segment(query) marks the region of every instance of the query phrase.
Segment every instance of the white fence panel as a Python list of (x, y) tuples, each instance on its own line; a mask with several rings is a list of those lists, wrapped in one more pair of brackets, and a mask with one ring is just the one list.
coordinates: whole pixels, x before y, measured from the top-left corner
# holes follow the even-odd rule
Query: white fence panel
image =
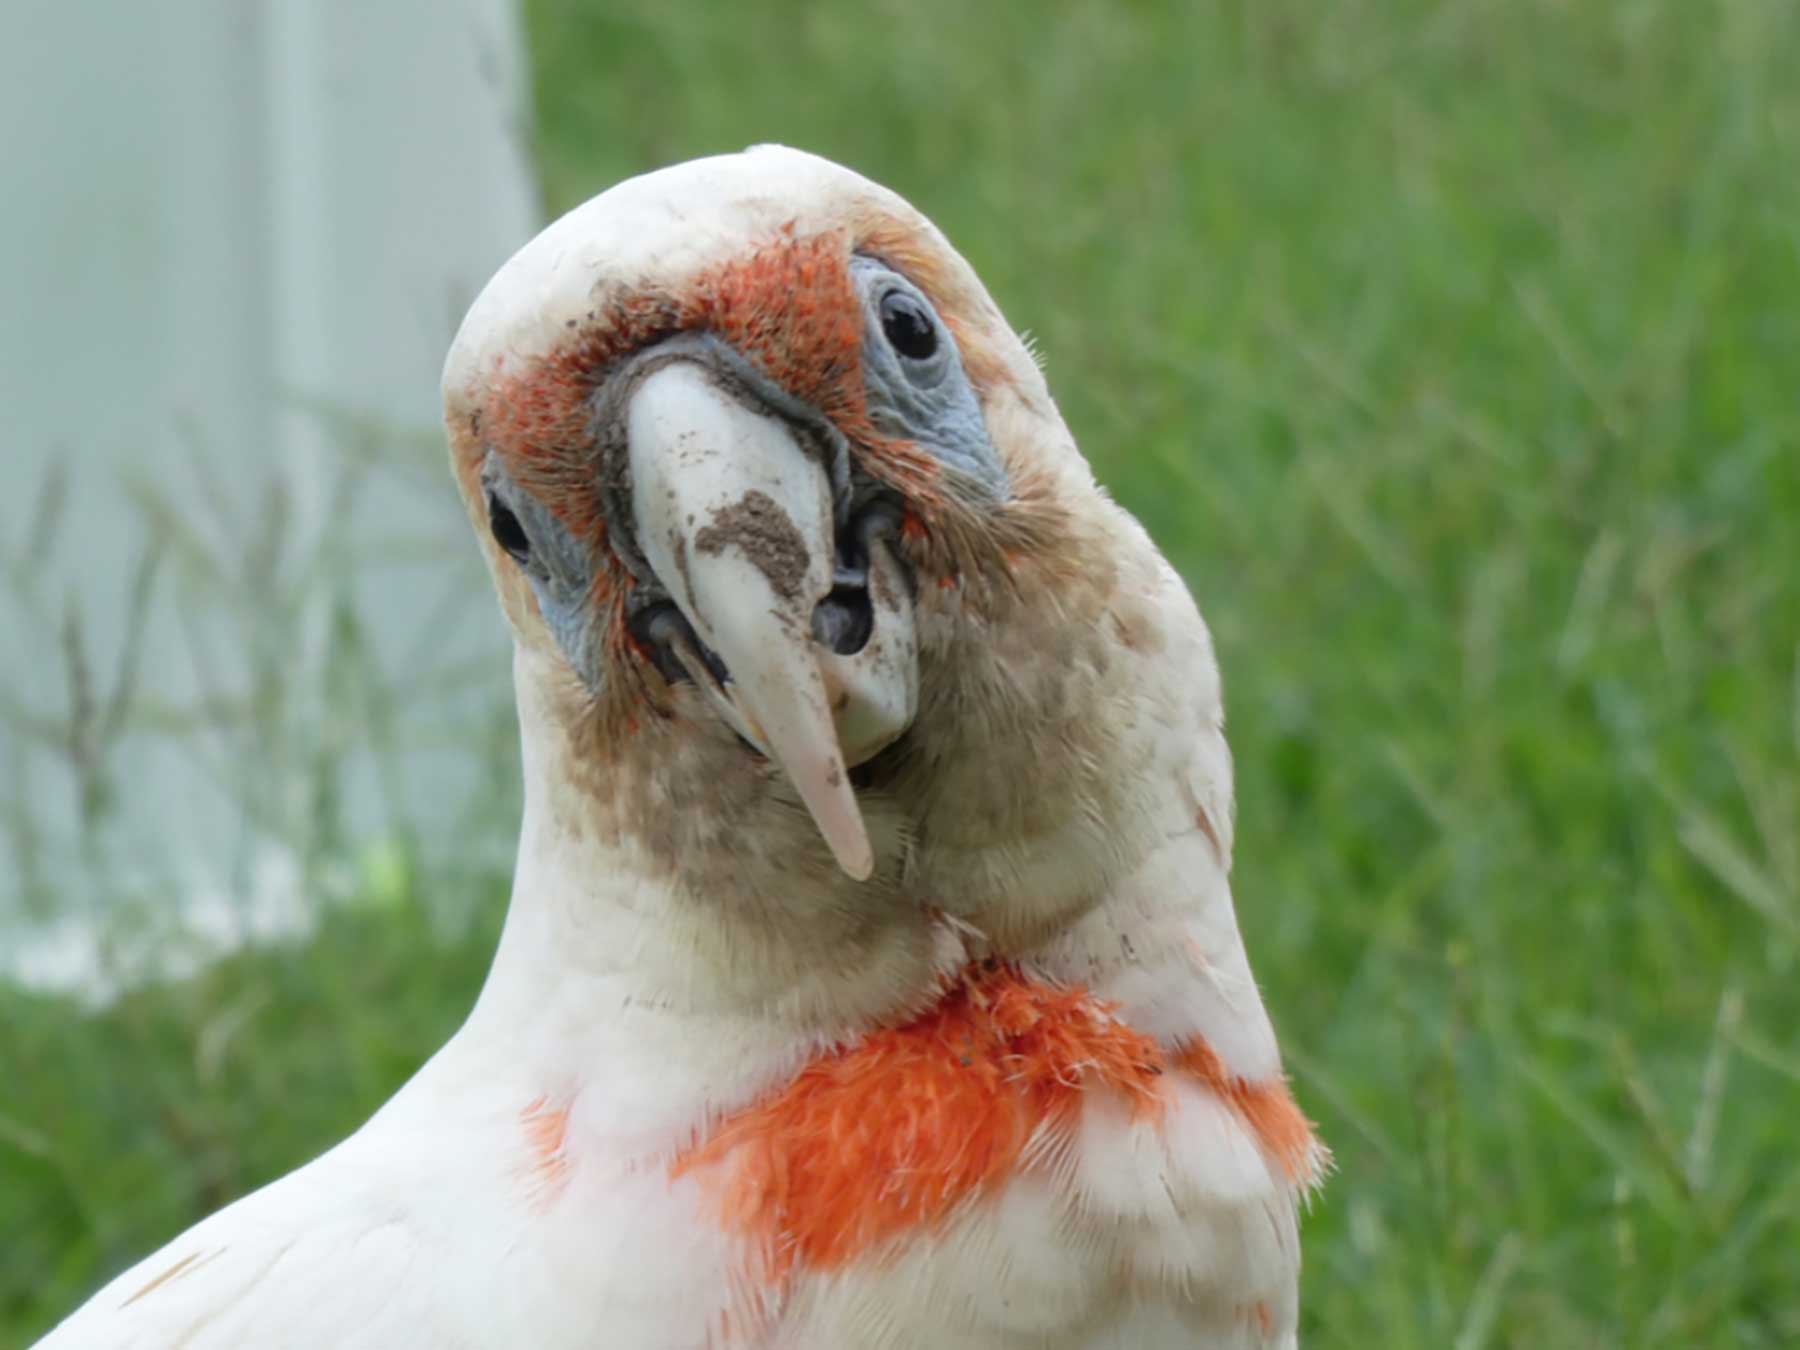
[(500, 837), (462, 828), (494, 795), (466, 749), (503, 715), (504, 646), (445, 472), (435, 390), (443, 350), (473, 292), (537, 224), (521, 40), (512, 0), (185, 0), (156, 6), (77, 0), (11, 0), (0, 15), (0, 286), (0, 407), (5, 439), (0, 507), (0, 970), (35, 984), (104, 992), (118, 983), (236, 942), (300, 928), (370, 842), (411, 834), (440, 846)]

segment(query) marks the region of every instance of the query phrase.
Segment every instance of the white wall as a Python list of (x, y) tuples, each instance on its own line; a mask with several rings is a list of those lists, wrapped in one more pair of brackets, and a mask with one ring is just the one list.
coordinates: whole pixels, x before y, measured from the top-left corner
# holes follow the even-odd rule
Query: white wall
[[(186, 0), (154, 5), (75, 0), (10, 0), (0, 13), (0, 596), (0, 967), (36, 983), (100, 987), (137, 959), (122, 929), (175, 916), (215, 944), (301, 925), (320, 893), (348, 886), (328, 861), (399, 832), (426, 840), (487, 838), (461, 826), (492, 795), (457, 742), (498, 715), (506, 671), (505, 642), (448, 484), (437, 418), (438, 365), (463, 307), (538, 220), (526, 141), (528, 103), (517, 16), (510, 0)], [(135, 613), (143, 635), (126, 697), (114, 699)], [(147, 557), (159, 563), (135, 601)]]

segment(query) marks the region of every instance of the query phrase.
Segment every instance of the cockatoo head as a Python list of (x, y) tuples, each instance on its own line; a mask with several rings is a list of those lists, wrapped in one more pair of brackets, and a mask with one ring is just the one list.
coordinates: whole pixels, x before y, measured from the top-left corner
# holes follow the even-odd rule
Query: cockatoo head
[(567, 214), (507, 263), (472, 306), (449, 355), (443, 384), (455, 469), (517, 640), (520, 701), (557, 726), (570, 827), (626, 837), (673, 868), (728, 865), (776, 833), (805, 861), (859, 878), (900, 871), (934, 799), (936, 767), (978, 742), (991, 748), (1020, 733), (1013, 787), (1032, 764), (1032, 683), (1009, 680), (1004, 652), (1034, 645), (1008, 628), (1064, 612), (1058, 587), (1082, 571), (1074, 504), (1099, 497), (1030, 356), (969, 268), (931, 223), (892, 193), (829, 161), (780, 147), (760, 147), (633, 178)]

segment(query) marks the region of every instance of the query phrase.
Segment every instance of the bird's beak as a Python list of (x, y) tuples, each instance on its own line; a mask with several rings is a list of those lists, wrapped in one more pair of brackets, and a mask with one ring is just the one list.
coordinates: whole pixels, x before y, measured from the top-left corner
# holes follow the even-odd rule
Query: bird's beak
[(832, 488), (826, 466), (803, 446), (787, 422), (749, 407), (695, 362), (675, 361), (646, 375), (630, 398), (626, 424), (637, 546), (716, 663), (708, 662), (681, 633), (672, 637), (673, 653), (727, 721), (787, 775), (844, 872), (861, 881), (873, 872), (873, 854), (848, 771), (897, 739), (917, 712), (917, 663), (910, 590), (885, 540), (869, 542), (866, 574), (859, 578), (874, 619), (867, 641), (853, 651), (818, 610), (843, 582)]

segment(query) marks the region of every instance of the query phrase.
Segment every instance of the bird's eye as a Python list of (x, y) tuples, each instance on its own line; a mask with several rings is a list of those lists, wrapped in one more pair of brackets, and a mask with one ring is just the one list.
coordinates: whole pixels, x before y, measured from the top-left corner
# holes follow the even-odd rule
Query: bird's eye
[(937, 331), (931, 317), (920, 302), (906, 292), (896, 290), (888, 293), (881, 301), (880, 316), (884, 335), (895, 350), (904, 357), (914, 360), (925, 360), (934, 355), (938, 347)]
[(529, 540), (518, 518), (514, 512), (490, 492), (488, 496), (488, 506), (491, 530), (495, 540), (506, 553), (522, 566), (528, 562), (531, 550)]

